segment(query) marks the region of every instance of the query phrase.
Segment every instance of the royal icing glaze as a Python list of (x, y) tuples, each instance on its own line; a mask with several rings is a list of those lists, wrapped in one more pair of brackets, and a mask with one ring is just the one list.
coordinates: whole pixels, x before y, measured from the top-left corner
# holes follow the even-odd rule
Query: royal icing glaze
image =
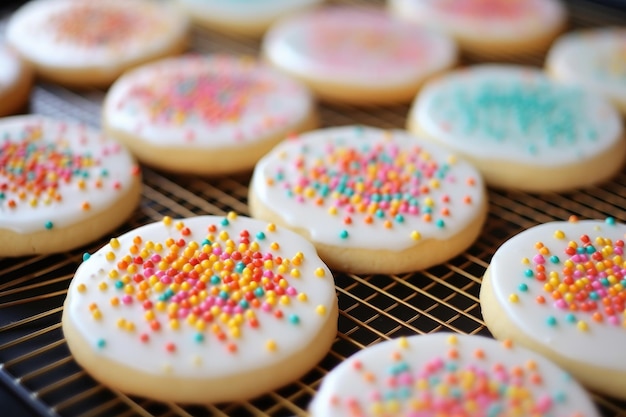
[(539, 225), (526, 230), (507, 241), (496, 251), (489, 267), (489, 276), (495, 299), (509, 319), (528, 337), (569, 359), (626, 373), (626, 353), (622, 347), (626, 344), (626, 262), (623, 255), (626, 236), (626, 226), (610, 218), (605, 221), (592, 220), (548, 223)]
[(565, 9), (559, 1), (553, 0), (390, 0), (391, 9), (399, 17), (448, 32), (456, 36), (474, 36), (478, 32), (488, 41), (493, 36), (498, 40), (523, 38), (546, 29), (560, 26), (565, 21)]
[(623, 128), (619, 114), (609, 103), (600, 97), (574, 86), (568, 87), (551, 81), (540, 71), (524, 67), (501, 65), (480, 65), (449, 74), (425, 86), (415, 101), (409, 116), (425, 134), (464, 154), (479, 158), (512, 161), (541, 166), (564, 166), (589, 159), (606, 151), (623, 139)]
[(438, 33), (394, 20), (381, 10), (365, 8), (329, 7), (298, 15), (280, 22), (269, 30), (263, 42), (264, 53), (276, 64), (298, 74), (307, 74), (311, 77), (328, 79), (332, 81), (350, 84), (396, 85), (415, 82), (453, 65), (456, 59), (456, 48), (451, 39)]
[(617, 103), (621, 103), (626, 109), (626, 29), (618, 28), (601, 28), (592, 30), (583, 30), (569, 33), (558, 39), (551, 49), (548, 55), (546, 65), (548, 69), (556, 79), (568, 83), (580, 85), (604, 95)]
[(27, 233), (66, 227), (91, 217), (105, 210), (127, 193), (136, 181), (140, 171), (128, 151), (117, 142), (82, 124), (60, 121), (38, 116), (17, 116), (0, 120), (0, 229), (7, 229), (20, 233)]
[(588, 396), (576, 381), (550, 361), (532, 352), (510, 343), (500, 343), (486, 337), (435, 333), (385, 341), (368, 347), (348, 358), (326, 375), (309, 408), (313, 417), (327, 417), (344, 416), (361, 417), (404, 416), (409, 417), (436, 416), (533, 416), (590, 417), (599, 415)]
[(14, 83), (18, 80), (22, 66), (19, 59), (16, 54), (5, 45), (0, 43), (0, 94), (3, 94), (7, 90), (13, 87)]
[(486, 203), (482, 179), (473, 167), (445, 150), (430, 143), (423, 143), (406, 132), (398, 130), (387, 131), (380, 129), (358, 126), (345, 126), (308, 132), (282, 142), (257, 163), (252, 180), (251, 188), (264, 205), (280, 215), (290, 226), (307, 229), (313, 241), (339, 246), (393, 250), (398, 251), (411, 247), (426, 239), (446, 239), (461, 231), (475, 220)]
[(71, 282), (64, 312), (83, 338), (103, 357), (149, 375), (168, 375), (202, 379), (236, 375), (267, 366), (280, 366), (281, 362), (315, 342), (318, 332), (336, 310), (337, 301), (332, 273), (318, 257), (312, 245), (298, 235), (283, 228), (231, 213), (226, 216), (202, 216), (178, 220), (167, 217), (160, 222), (145, 225), (116, 238), (95, 253), (86, 256)]
[(44, 66), (66, 68), (96, 67), (116, 72), (121, 63), (138, 61), (147, 56), (151, 56), (174, 45), (184, 38), (188, 29), (188, 21), (180, 12), (162, 2), (155, 2), (143, 0), (109, 0), (105, 2), (97, 0), (36, 0), (27, 3), (14, 13), (8, 23), (6, 33), (7, 39), (22, 54), (30, 60)]
[(105, 98), (104, 111), (106, 123), (111, 129), (138, 136), (155, 146), (195, 148), (214, 148), (235, 147), (263, 140), (278, 134), (288, 132), (311, 114), (314, 105), (310, 92), (302, 85), (251, 58), (222, 55), (190, 55), (158, 61), (128, 72), (114, 83)]

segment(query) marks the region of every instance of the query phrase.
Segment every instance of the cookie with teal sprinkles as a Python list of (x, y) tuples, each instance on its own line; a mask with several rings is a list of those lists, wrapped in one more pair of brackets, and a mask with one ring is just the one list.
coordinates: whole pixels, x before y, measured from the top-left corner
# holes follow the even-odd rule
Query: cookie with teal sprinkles
[(407, 119), (408, 130), (447, 147), (469, 160), (481, 171), (488, 185), (500, 188), (536, 192), (558, 192), (587, 187), (607, 181), (620, 171), (626, 157), (626, 140), (620, 114), (605, 98), (577, 86), (567, 86), (552, 80), (539, 70), (529, 67), (510, 65), (484, 64), (449, 73), (429, 83), (415, 99)]
[(135, 160), (125, 147), (100, 132), (81, 123), (59, 120), (35, 115), (0, 118), (0, 257), (58, 253), (74, 249), (93, 241), (112, 231), (128, 219), (139, 203), (141, 190), (141, 172)]
[(587, 393), (571, 376), (546, 358), (508, 341), (501, 343), (486, 337), (440, 332), (388, 340), (369, 346), (346, 359), (325, 376), (309, 407), (311, 417), (383, 417), (391, 416), (414, 417), (441, 416), (493, 417), (533, 416), (540, 417), (598, 417), (599, 415)]
[(317, 255), (313, 246), (299, 235), (272, 224), (229, 213), (225, 216), (202, 216), (180, 219), (165, 218), (161, 221), (145, 225), (114, 238), (95, 253), (85, 255), (71, 282), (63, 308), (62, 329), (73, 358), (94, 378), (112, 389), (161, 401), (204, 404), (219, 402), (246, 400), (271, 391), (298, 379), (311, 369), (327, 354), (337, 334), (338, 310), (333, 275)]
[(487, 210), (487, 197), (481, 176), (475, 168), (444, 148), (417, 138), (402, 130), (386, 130), (362, 126), (345, 126), (318, 130), (291, 137), (278, 145), (256, 164), (249, 190), (249, 208), (253, 217), (283, 225), (301, 234), (313, 242), (323, 260), (333, 269), (355, 273), (399, 273), (423, 269), (446, 261), (461, 253), (474, 242), (482, 229)]
[(619, 398), (626, 399), (626, 323), (626, 264), (624, 253), (626, 226), (612, 218), (604, 220), (580, 220), (573, 217), (568, 221), (555, 221), (534, 226), (512, 237), (497, 249), (483, 277), (480, 295), (481, 309), (486, 325), (496, 338), (513, 340), (548, 357), (570, 373), (589, 389)]

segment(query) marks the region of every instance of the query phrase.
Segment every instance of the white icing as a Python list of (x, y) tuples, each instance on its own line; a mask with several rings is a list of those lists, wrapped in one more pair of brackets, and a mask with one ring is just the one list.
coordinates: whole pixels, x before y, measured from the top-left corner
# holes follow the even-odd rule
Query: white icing
[(262, 48), (270, 60), (292, 72), (310, 77), (327, 79), (333, 82), (351, 85), (358, 84), (381, 86), (394, 86), (415, 82), (453, 65), (456, 59), (456, 47), (452, 40), (439, 33), (394, 20), (381, 10), (364, 8), (330, 7), (302, 14), (284, 20), (273, 26), (265, 36)]
[[(128, 151), (118, 143), (85, 125), (31, 115), (6, 118), (0, 121), (0, 206), (0, 229), (8, 229), (20, 233), (29, 233), (46, 229), (46, 222), (52, 222), (52, 228), (68, 226), (84, 220), (104, 210), (118, 200), (120, 195), (126, 195), (136, 180), (137, 167)], [(45, 175), (45, 184), (50, 186), (51, 194), (47, 188), (38, 194), (28, 189), (29, 185), (35, 185), (43, 181), (31, 180), (29, 176)], [(24, 151), (28, 154), (27, 160), (35, 165), (31, 168), (24, 169)], [(60, 170), (73, 170), (66, 180), (58, 175)], [(14, 150), (22, 144), (30, 146), (37, 151)], [(15, 177), (26, 179), (26, 185), (19, 185)], [(88, 210), (83, 207), (85, 201), (89, 204)], [(53, 179), (54, 174), (58, 176), (58, 180)], [(12, 208), (11, 201), (17, 203)], [(71, 158), (62, 158), (70, 154)], [(79, 186), (84, 181), (84, 188)]]
[(517, 162), (541, 166), (563, 166), (589, 159), (606, 151), (622, 140), (623, 128), (619, 114), (608, 102), (600, 97), (573, 86), (569, 87), (551, 81), (540, 71), (531, 68), (505, 65), (480, 65), (450, 73), (426, 85), (416, 99), (409, 115), (426, 134), (463, 154), (478, 158)]
[[(181, 13), (164, 3), (142, 0), (109, 0), (104, 2), (97, 0), (35, 0), (25, 4), (12, 15), (7, 26), (6, 35), (8, 42), (29, 60), (43, 66), (58, 68), (98, 68), (103, 71), (116, 71), (120, 67), (153, 55), (178, 43), (184, 38), (188, 28), (188, 21)], [(93, 19), (93, 22), (75, 21), (79, 19)], [(59, 24), (54, 22), (64, 17), (65, 21)]]
[[(515, 41), (533, 37), (544, 32), (550, 32), (565, 22), (566, 10), (559, 0), (389, 0), (391, 11), (398, 17), (449, 33), (455, 37), (484, 37), (486, 42)], [(498, 13), (499, 8), (503, 8), (502, 12)]]
[(626, 105), (626, 29), (620, 28), (602, 28), (567, 33), (557, 40), (548, 54), (546, 65), (556, 79), (571, 84), (576, 84), (602, 94), (616, 102)]
[(200, 18), (212, 19), (234, 22), (232, 23), (243, 24), (249, 23), (257, 25), (261, 22), (270, 23), (282, 15), (299, 10), (303, 8), (315, 5), (323, 2), (323, 0), (177, 0), (181, 5), (189, 11), (190, 15)]
[[(64, 313), (81, 335), (100, 355), (123, 365), (149, 374), (212, 379), (240, 374), (269, 366), (279, 366), (284, 359), (314, 343), (318, 333), (337, 304), (332, 274), (317, 256), (314, 247), (300, 236), (283, 228), (268, 232), (266, 223), (244, 217), (229, 217), (229, 225), (223, 225), (224, 217), (212, 216), (201, 216), (181, 220), (191, 232), (187, 237), (177, 227), (178, 219), (167, 225), (163, 221), (142, 226), (119, 237), (119, 249), (108, 244), (89, 257), (78, 269), (71, 283)], [(185, 239), (186, 245), (180, 249), (182, 255), (191, 242), (198, 243), (201, 252), (210, 225), (218, 226), (212, 243), (219, 243), (224, 251), (228, 243), (219, 236), (224, 230), (235, 243), (235, 252), (239, 246), (239, 234), (246, 229), (250, 233), (249, 242), (258, 242), (260, 254), (272, 254), (274, 259), (279, 256), (292, 262), (283, 275), (289, 286), (306, 295), (306, 300), (300, 300), (297, 295), (290, 295), (288, 304), (283, 303), (277, 294), (275, 306), (268, 312), (261, 307), (250, 307), (240, 314), (242, 321), (238, 338), (232, 335), (226, 322), (218, 315), (201, 330), (190, 324), (184, 315), (179, 320), (179, 328), (171, 329), (167, 310), (177, 296), (185, 292), (182, 288), (173, 292), (173, 296), (166, 301), (166, 311), (160, 311), (157, 306), (159, 299), (166, 292), (153, 286), (146, 291), (148, 300), (153, 304), (154, 319), (162, 326), (156, 331), (151, 329), (144, 304), (133, 295), (131, 304), (123, 302), (124, 290), (117, 289), (109, 274), (123, 257), (129, 253), (137, 237), (141, 238), (139, 256), (149, 242), (166, 246), (162, 251), (148, 250), (144, 260), (150, 260), (156, 252), (165, 258), (169, 251), (166, 245), (167, 239)], [(202, 270), (199, 276), (220, 274), (218, 263), (212, 260)], [(137, 272), (148, 279), (153, 274), (159, 274), (159, 263), (156, 261), (152, 272), (137, 263)], [(212, 325), (217, 325), (227, 337), (224, 341), (219, 340), (212, 331)], [(254, 311), (259, 327), (249, 326), (247, 314)], [(301, 265), (296, 267), (292, 260), (299, 251), (304, 255)], [(198, 306), (203, 306), (210, 296), (198, 292)], [(223, 289), (221, 279), (218, 284), (206, 283), (207, 292), (211, 294), (211, 288)], [(128, 330), (118, 324), (120, 320), (134, 324), (134, 330)], [(270, 297), (268, 291), (257, 297), (263, 305)], [(93, 304), (102, 313), (99, 319), (93, 318)], [(255, 290), (247, 283), (248, 287), (240, 286), (241, 294)], [(274, 341), (276, 349), (272, 352), (266, 348), (269, 341)], [(167, 343), (175, 343), (175, 352), (167, 352)], [(229, 342), (237, 346), (233, 354), (226, 349)], [(298, 268), (300, 277), (292, 277), (291, 268)], [(321, 305), (326, 308), (326, 314), (320, 314), (315, 310)], [(119, 305), (113, 307), (111, 300), (114, 296), (120, 299)], [(184, 282), (191, 284), (188, 294), (196, 287), (187, 277)], [(275, 318), (276, 309), (283, 312), (283, 318)], [(141, 342), (141, 334), (148, 334), (148, 342)], [(299, 323), (292, 322), (291, 315), (299, 316)], [(234, 290), (229, 290), (227, 300), (233, 299)], [(106, 260), (110, 252), (116, 255), (114, 260)], [(257, 232), (265, 232), (264, 240), (257, 237)], [(273, 242), (278, 242), (281, 248), (271, 249)], [(318, 268), (325, 272), (322, 277), (316, 274)], [(272, 267), (273, 274), (279, 274), (278, 267)], [(203, 336), (202, 342), (195, 339), (199, 333)], [(104, 282), (108, 287), (103, 290), (99, 286)], [(119, 271), (119, 280), (127, 272)], [(184, 308), (180, 300), (178, 314)], [(231, 319), (238, 314), (232, 313), (226, 319)], [(139, 284), (133, 281), (134, 288), (139, 288)]]
[(283, 133), (306, 120), (313, 110), (313, 99), (308, 89), (284, 75), (251, 59), (225, 55), (215, 55), (201, 56), (190, 55), (158, 61), (128, 72), (116, 81), (107, 94), (104, 106), (104, 118), (109, 128), (133, 135), (138, 135), (155, 146), (176, 146), (188, 148), (216, 148), (233, 147), (264, 140), (271, 136)]
[[(347, 126), (322, 129), (302, 134), (297, 138), (283, 141), (257, 163), (251, 185), (255, 194), (266, 207), (278, 214), (291, 226), (308, 230), (313, 241), (339, 246), (394, 250), (403, 250), (420, 242), (410, 235), (416, 230), (422, 238), (448, 239), (475, 221), (485, 204), (484, 186), (479, 173), (469, 164), (456, 158), (449, 152), (431, 143), (423, 142), (403, 131), (397, 130), (388, 131), (369, 127)], [(366, 185), (368, 181), (358, 179), (366, 178), (369, 169), (376, 173), (389, 172), (399, 176), (408, 176), (399, 181), (397, 190), (386, 192), (383, 187), (391, 181), (384, 181), (380, 186)], [(383, 218), (368, 210), (375, 193), (382, 199), (391, 198), (388, 207), (395, 201), (405, 208), (399, 211), (402, 216), (402, 222), (379, 202), (376, 206), (384, 213)], [(357, 202), (341, 202), (332, 194), (336, 189), (343, 196), (353, 193), (368, 207), (365, 211), (359, 211)], [(352, 172), (341, 171), (339, 161), (344, 153), (355, 151), (355, 157), (350, 159)], [(340, 192), (339, 178), (346, 173), (347, 186), (351, 191)], [(312, 178), (313, 170), (327, 175), (328, 180)], [(430, 221), (424, 221), (424, 214), (432, 211)], [(348, 237), (341, 239), (341, 230), (348, 231)], [(328, 214), (332, 206), (337, 208), (337, 214)], [(369, 214), (372, 218), (371, 225), (364, 221)], [(470, 204), (463, 202), (466, 195), (472, 199)], [(351, 217), (351, 224), (345, 224), (345, 217)], [(441, 214), (442, 209), (449, 209), (449, 215)], [(466, 184), (469, 177), (474, 181), (473, 185)], [(328, 187), (328, 195), (324, 197), (324, 187)], [(385, 221), (389, 221), (393, 227), (385, 227)], [(437, 221), (444, 221), (444, 227), (438, 226)], [(411, 212), (411, 206), (418, 207), (418, 211)], [(444, 202), (444, 196), (448, 196), (450, 201)], [(359, 192), (359, 183), (365, 187)], [(321, 197), (322, 203), (315, 201)]]
[[(506, 348), (492, 339), (478, 336), (458, 335), (452, 336), (448, 333), (436, 333), (385, 341), (370, 346), (358, 352), (345, 360), (324, 377), (322, 383), (309, 408), (312, 417), (367, 416), (421, 416), (444, 415), (499, 416), (528, 415), (555, 416), (580, 416), (590, 417), (599, 415), (589, 397), (580, 385), (554, 364), (537, 354), (517, 346)], [(471, 398), (468, 394), (470, 387), (475, 395), (480, 392), (477, 379), (483, 376), (495, 386), (506, 390), (487, 399)], [(507, 401), (517, 396), (524, 399), (517, 408)], [(540, 375), (542, 382), (533, 384), (531, 375), (535, 373)], [(499, 376), (495, 369), (499, 364), (504, 366), (504, 376)], [(513, 371), (516, 367), (522, 370), (523, 377), (513, 377)], [(447, 355), (454, 350), (459, 355), (455, 360)], [(523, 409), (524, 406), (537, 406), (538, 410)], [(474, 356), (478, 350), (484, 354), (482, 358)], [(456, 377), (457, 383), (445, 376)], [(534, 363), (535, 368), (529, 367), (529, 363)], [(513, 386), (517, 386), (517, 393), (513, 390)]]
[[(578, 311), (573, 312), (575, 322), (570, 322), (568, 315), (572, 312), (565, 308), (557, 307), (550, 294), (544, 290), (544, 282), (534, 278), (528, 278), (525, 274), (526, 269), (535, 269), (534, 257), (538, 252), (534, 245), (541, 241), (551, 254), (545, 256), (545, 274), (549, 277), (551, 273), (555, 273), (563, 280), (562, 270), (569, 256), (564, 252), (571, 240), (582, 246), (580, 236), (588, 235), (592, 244), (599, 252), (603, 247), (595, 239), (599, 237), (611, 239), (614, 245), (619, 239), (623, 242), (626, 237), (626, 226), (622, 224), (609, 224), (603, 221), (587, 220), (575, 222), (552, 222), (532, 227), (513, 237), (502, 245), (495, 253), (490, 265), (490, 280), (496, 300), (507, 316), (527, 337), (547, 347), (568, 359), (626, 373), (626, 352), (623, 348), (626, 344), (626, 329), (624, 325), (624, 315), (619, 313), (612, 319), (605, 313), (601, 295), (598, 301), (597, 311), (603, 315), (603, 322), (596, 322), (592, 317), (592, 312)], [(614, 274), (623, 278), (626, 268), (620, 255), (619, 268), (621, 272)], [(585, 332), (578, 328), (578, 321), (586, 322), (588, 328)], [(541, 295), (546, 299), (544, 304), (536, 303), (535, 298)], [(512, 303), (509, 299), (511, 294), (517, 294), (519, 301)], [(559, 263), (553, 263), (549, 258), (553, 255), (559, 256)], [(558, 238), (555, 234), (556, 230), (564, 233), (564, 238)], [(551, 316), (557, 321), (555, 325), (548, 324)], [(525, 284), (528, 288), (525, 292), (520, 289), (520, 284)], [(611, 259), (618, 253), (614, 253), (604, 257)], [(529, 263), (522, 263), (523, 258), (528, 258)]]
[(0, 43), (0, 94), (11, 88), (16, 81), (18, 80), (22, 66), (16, 54), (5, 45)]

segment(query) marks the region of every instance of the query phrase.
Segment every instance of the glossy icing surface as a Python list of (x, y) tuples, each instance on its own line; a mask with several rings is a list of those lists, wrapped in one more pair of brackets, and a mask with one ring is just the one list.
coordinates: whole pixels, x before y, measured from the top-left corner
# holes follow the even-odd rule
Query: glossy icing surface
[(394, 416), (416, 417), (427, 416), (556, 416), (599, 416), (586, 392), (566, 373), (544, 358), (518, 346), (500, 343), (486, 337), (436, 333), (384, 341), (364, 349), (343, 361), (324, 378), (320, 388), (309, 408), (313, 417), (351, 416), (355, 417)]
[(308, 230), (313, 241), (340, 246), (376, 249), (400, 250), (416, 245), (423, 239), (446, 239), (461, 231), (478, 216), (485, 204), (484, 187), (481, 177), (473, 167), (439, 147), (399, 130), (388, 131), (363, 126), (347, 126), (316, 130), (284, 141), (258, 162), (254, 172), (251, 186), (262, 203), (283, 218), (289, 225)]
[(121, 195), (125, 195), (136, 180), (139, 170), (131, 156), (120, 144), (81, 124), (55, 120), (39, 116), (17, 116), (0, 120), (0, 227), (20, 233), (26, 233), (67, 226), (88, 218), (112, 205)]
[(540, 71), (524, 67), (501, 65), (482, 65), (451, 73), (428, 84), (416, 99), (410, 115), (427, 135), (465, 154), (487, 159), (507, 160), (545, 166), (567, 165), (590, 158), (607, 150), (623, 139), (623, 128), (619, 114), (606, 100), (594, 94), (588, 93), (577, 87), (568, 87), (551, 81)]
[(549, 53), (547, 60), (547, 67), (557, 79), (569, 83), (581, 85), (621, 102), (626, 106), (626, 29), (620, 28), (602, 28), (600, 29), (571, 32), (559, 38)]
[(256, 22), (259, 20), (270, 20), (275, 18), (288, 12), (295, 11), (304, 7), (315, 5), (323, 2), (323, 0), (179, 0), (177, 1), (195, 13), (214, 17), (217, 15), (225, 19), (244, 23), (250, 21)]
[(456, 47), (450, 39), (443, 35), (394, 20), (382, 11), (365, 8), (329, 7), (295, 16), (277, 23), (266, 35), (263, 46), (265, 54), (278, 65), (296, 73), (304, 73), (316, 78), (326, 78), (351, 84), (358, 83), (373, 83), (377, 85), (395, 85), (415, 81), (453, 65), (456, 59)]
[(84, 261), (78, 269), (70, 286), (64, 314), (101, 356), (147, 374), (205, 378), (235, 375), (267, 366), (280, 366), (281, 360), (313, 343), (318, 332), (336, 306), (334, 281), (330, 271), (319, 259), (312, 245), (299, 236), (285, 229), (231, 213), (226, 217), (202, 216), (179, 220), (165, 218), (160, 222), (145, 225), (116, 238)]
[(214, 148), (233, 147), (256, 141), (260, 141), (289, 129), (306, 119), (313, 110), (312, 96), (304, 86), (248, 57), (239, 57), (224, 55), (188, 55), (162, 60), (130, 71), (116, 81), (107, 94), (104, 107), (104, 116), (107, 124), (110, 128), (138, 136), (156, 146), (172, 146)]
[(565, 222), (551, 222), (533, 227), (511, 238), (496, 251), (490, 265), (490, 279), (495, 297), (509, 319), (529, 337), (569, 359), (626, 372), (626, 353), (622, 347), (626, 342), (626, 318), (624, 306), (626, 298), (626, 263), (623, 256), (626, 226), (611, 219), (605, 221), (592, 220)]
[(114, 68), (122, 62), (138, 60), (147, 55), (151, 55), (174, 44), (176, 40), (183, 38), (188, 28), (188, 22), (178, 11), (162, 2), (155, 2), (143, 0), (109, 0), (105, 2), (97, 0), (38, 0), (27, 3), (15, 12), (9, 21), (6, 34), (8, 41), (27, 58), (44, 66), (71, 68), (93, 67)]

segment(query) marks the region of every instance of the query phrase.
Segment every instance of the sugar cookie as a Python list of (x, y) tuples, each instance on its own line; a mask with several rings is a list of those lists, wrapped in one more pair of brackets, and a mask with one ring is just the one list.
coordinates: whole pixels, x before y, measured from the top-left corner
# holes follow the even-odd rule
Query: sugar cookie
[(219, 30), (226, 33), (250, 36), (261, 36), (273, 22), (291, 13), (305, 9), (322, 3), (324, 0), (216, 0), (177, 0), (178, 3), (198, 25), (211, 29)]
[(144, 0), (36, 0), (28, 2), (18, 9), (9, 19), (6, 31), (7, 40), (25, 60), (33, 65), (38, 75), (47, 80), (74, 87), (95, 86), (107, 86), (126, 69), (148, 61), (182, 52), (186, 48), (189, 24), (185, 16), (179, 11), (163, 2)]
[(545, 223), (526, 230), (508, 240), (495, 253), (483, 279), (480, 296), (482, 313), (489, 329), (498, 339), (510, 338), (549, 357), (591, 389), (621, 398), (626, 398), (626, 351), (622, 348), (626, 343), (626, 318), (624, 305), (626, 298), (626, 266), (623, 255), (626, 226), (610, 218), (605, 221), (593, 220)]
[(226, 55), (189, 55), (160, 61), (132, 70), (116, 81), (106, 95), (103, 112), (103, 127), (108, 133), (126, 143), (140, 161), (168, 171), (209, 175), (230, 173), (252, 169), (257, 160), (288, 134), (314, 128), (317, 124), (315, 104), (309, 90), (299, 83), (249, 57), (238, 57)]
[(28, 101), (33, 82), (33, 71), (13, 50), (0, 42), (0, 117), (16, 113), (23, 109)]
[(247, 399), (275, 389), (302, 376), (326, 355), (336, 336), (338, 312), (333, 276), (316, 254), (314, 247), (300, 236), (283, 228), (230, 213), (227, 217), (205, 216), (176, 220), (166, 217), (163, 221), (146, 225), (120, 236), (86, 259), (78, 269), (71, 283), (63, 310), (62, 327), (72, 355), (95, 379), (120, 391), (164, 401), (207, 403)]
[(139, 202), (141, 183), (140, 171), (129, 153), (120, 144), (81, 124), (55, 120), (39, 116), (14, 116), (0, 120), (0, 223), (0, 256), (16, 256), (64, 252), (92, 241), (113, 230), (128, 218)]
[(456, 61), (456, 45), (447, 36), (406, 23), (394, 20), (381, 10), (370, 8), (344, 7), (328, 7), (297, 15), (283, 20), (272, 27), (265, 36), (262, 45), (262, 54), (273, 66), (305, 82), (322, 99), (352, 104), (368, 105), (410, 101), (426, 79), (453, 66)]
[(450, 73), (428, 84), (416, 98), (407, 120), (407, 130), (444, 145), (457, 152), (475, 165), (482, 173), (489, 186), (534, 192), (561, 191), (593, 185), (609, 179), (619, 171), (626, 156), (626, 142), (619, 113), (602, 97), (573, 86), (563, 86), (547, 78), (543, 72), (529, 67), (493, 64), (475, 66)]
[(477, 170), (445, 150), (431, 143), (422, 143), (407, 133), (399, 130), (391, 131), (359, 126), (348, 126), (316, 130), (283, 142), (257, 163), (249, 190), (249, 208), (252, 216), (287, 226), (310, 239), (315, 245), (321, 257), (331, 268), (357, 273), (397, 273), (423, 269), (450, 259), (464, 251), (479, 235), (486, 216), (487, 200), (482, 180)]
[(610, 99), (615, 106), (619, 108), (623, 115), (626, 115), (626, 28), (598, 28), (571, 32), (560, 37), (551, 48), (546, 59), (546, 71), (557, 80), (581, 86), (601, 94)]
[(506, 56), (515, 58), (525, 54), (545, 52), (551, 43), (565, 28), (567, 19), (566, 9), (560, 0), (388, 0), (389, 9), (393, 15), (420, 25), (440, 30), (452, 36), (459, 44), (462, 50), (479, 56), (490, 57)]
[(385, 341), (370, 346), (348, 358), (326, 375), (309, 408), (312, 417), (423, 416), (538, 416), (589, 417), (600, 416), (589, 396), (577, 382), (553, 363), (533, 352), (508, 342), (502, 343), (480, 336), (458, 335), (440, 332)]

